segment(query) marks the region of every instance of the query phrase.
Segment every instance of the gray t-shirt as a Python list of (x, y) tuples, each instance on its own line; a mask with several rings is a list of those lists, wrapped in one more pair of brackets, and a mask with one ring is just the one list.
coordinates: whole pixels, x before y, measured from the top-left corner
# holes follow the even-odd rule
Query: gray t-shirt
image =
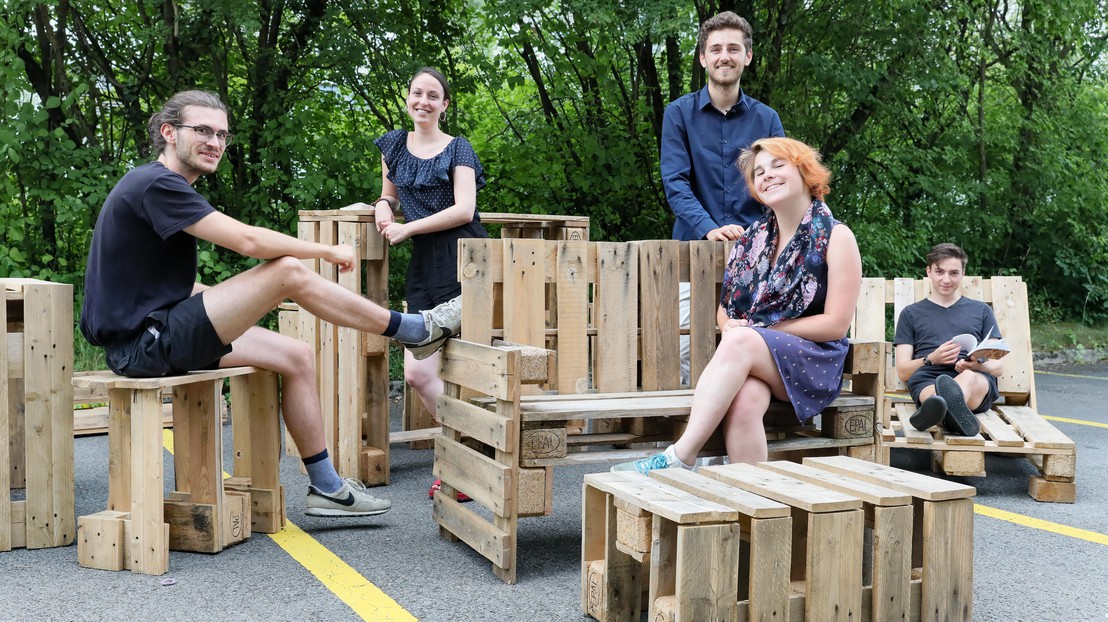
[[(979, 343), (987, 337), (1000, 338), (1001, 336), (993, 311), (986, 303), (961, 296), (951, 307), (944, 307), (927, 299), (911, 304), (902, 310), (896, 328), (893, 345), (911, 344), (914, 349), (914, 357), (925, 357), (954, 336), (965, 333), (973, 335)], [(963, 351), (961, 356), (965, 356), (969, 352)]]

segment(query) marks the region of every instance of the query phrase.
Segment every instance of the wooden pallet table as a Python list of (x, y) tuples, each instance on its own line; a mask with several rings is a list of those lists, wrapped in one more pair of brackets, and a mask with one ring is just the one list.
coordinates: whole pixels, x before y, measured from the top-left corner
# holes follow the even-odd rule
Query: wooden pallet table
[[(73, 337), (73, 286), (31, 279), (6, 279), (0, 279), (0, 442), (0, 552), (22, 547), (32, 549), (63, 546), (72, 543), (75, 535), (72, 393)], [(24, 489), (24, 499), (13, 500), (13, 489)]]
[(782, 461), (703, 468), (700, 475), (678, 469), (653, 470), (648, 477), (635, 473), (606, 473), (585, 475), (582, 527), (582, 612), (600, 621), (639, 620), (644, 596), (650, 622), (693, 620), (851, 620), (870, 622), (925, 619), (972, 620), (972, 488), (843, 456), (806, 459), (804, 465)]

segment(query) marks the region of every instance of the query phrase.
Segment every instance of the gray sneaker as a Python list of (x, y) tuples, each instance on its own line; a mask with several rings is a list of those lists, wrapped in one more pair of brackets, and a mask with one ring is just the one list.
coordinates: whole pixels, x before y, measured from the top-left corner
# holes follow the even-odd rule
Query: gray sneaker
[(363, 484), (356, 479), (346, 478), (341, 488), (335, 493), (327, 494), (310, 485), (308, 493), (306, 515), (325, 517), (349, 517), (378, 515), (387, 512), (391, 507), (391, 501), (377, 498), (371, 495)]
[(429, 333), (428, 337), (419, 343), (409, 343), (401, 342), (403, 346), (409, 350), (418, 361), (424, 359), (435, 353), (445, 342), (449, 338), (459, 334), (461, 321), (461, 297), (458, 296), (429, 310), (422, 311), (426, 327)]

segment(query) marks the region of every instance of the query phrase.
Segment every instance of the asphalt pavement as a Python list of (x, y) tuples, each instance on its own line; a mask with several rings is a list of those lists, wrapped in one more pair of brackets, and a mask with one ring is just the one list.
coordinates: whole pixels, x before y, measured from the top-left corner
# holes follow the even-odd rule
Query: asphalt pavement
[[(392, 447), (392, 484), (374, 491), (394, 501), (392, 512), (366, 519), (323, 519), (303, 515), (307, 479), (288, 456), (281, 463), (291, 529), (275, 537), (259, 534), (216, 555), (170, 552), (169, 573), (161, 577), (85, 569), (78, 567), (76, 547), (0, 552), (0, 620), (376, 620), (468, 621), (473, 620), (589, 620), (579, 612), (581, 486), (583, 474), (604, 469), (600, 466), (555, 469), (554, 514), (520, 520), (518, 584), (506, 586), (492, 574), (490, 564), (463, 544), (442, 541), (430, 515), (431, 451)], [(1097, 364), (1043, 367), (1036, 376), (1040, 412), (1078, 444), (1077, 504), (1040, 504), (1027, 495), (1027, 477), (1035, 471), (1025, 459), (987, 456), (988, 478), (950, 478), (977, 487), (974, 533), (974, 619), (982, 621), (1108, 621), (1108, 477), (1108, 361)], [(76, 515), (102, 511), (107, 497), (107, 436), (92, 436), (75, 440)], [(927, 453), (894, 451), (892, 465), (929, 473)], [(167, 481), (171, 481), (172, 459), (166, 451)]]

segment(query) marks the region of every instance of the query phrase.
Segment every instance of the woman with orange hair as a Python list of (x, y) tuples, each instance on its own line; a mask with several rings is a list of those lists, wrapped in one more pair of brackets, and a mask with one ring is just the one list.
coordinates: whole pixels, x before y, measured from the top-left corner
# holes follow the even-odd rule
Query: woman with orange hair
[(847, 334), (861, 286), (861, 257), (852, 231), (834, 218), (823, 199), (828, 194), (830, 174), (812, 148), (794, 139), (777, 137), (758, 140), (738, 158), (752, 196), (769, 209), (741, 235), (727, 261), (717, 318), (722, 337), (715, 354), (700, 376), (694, 395), (688, 427), (677, 442), (656, 456), (615, 466), (612, 470), (648, 470), (680, 466), (691, 469), (705, 443), (721, 423), (729, 461), (754, 463), (767, 459), (767, 441), (762, 420), (772, 399), (790, 401), (800, 422), (806, 422), (838, 397), (848, 346)]

